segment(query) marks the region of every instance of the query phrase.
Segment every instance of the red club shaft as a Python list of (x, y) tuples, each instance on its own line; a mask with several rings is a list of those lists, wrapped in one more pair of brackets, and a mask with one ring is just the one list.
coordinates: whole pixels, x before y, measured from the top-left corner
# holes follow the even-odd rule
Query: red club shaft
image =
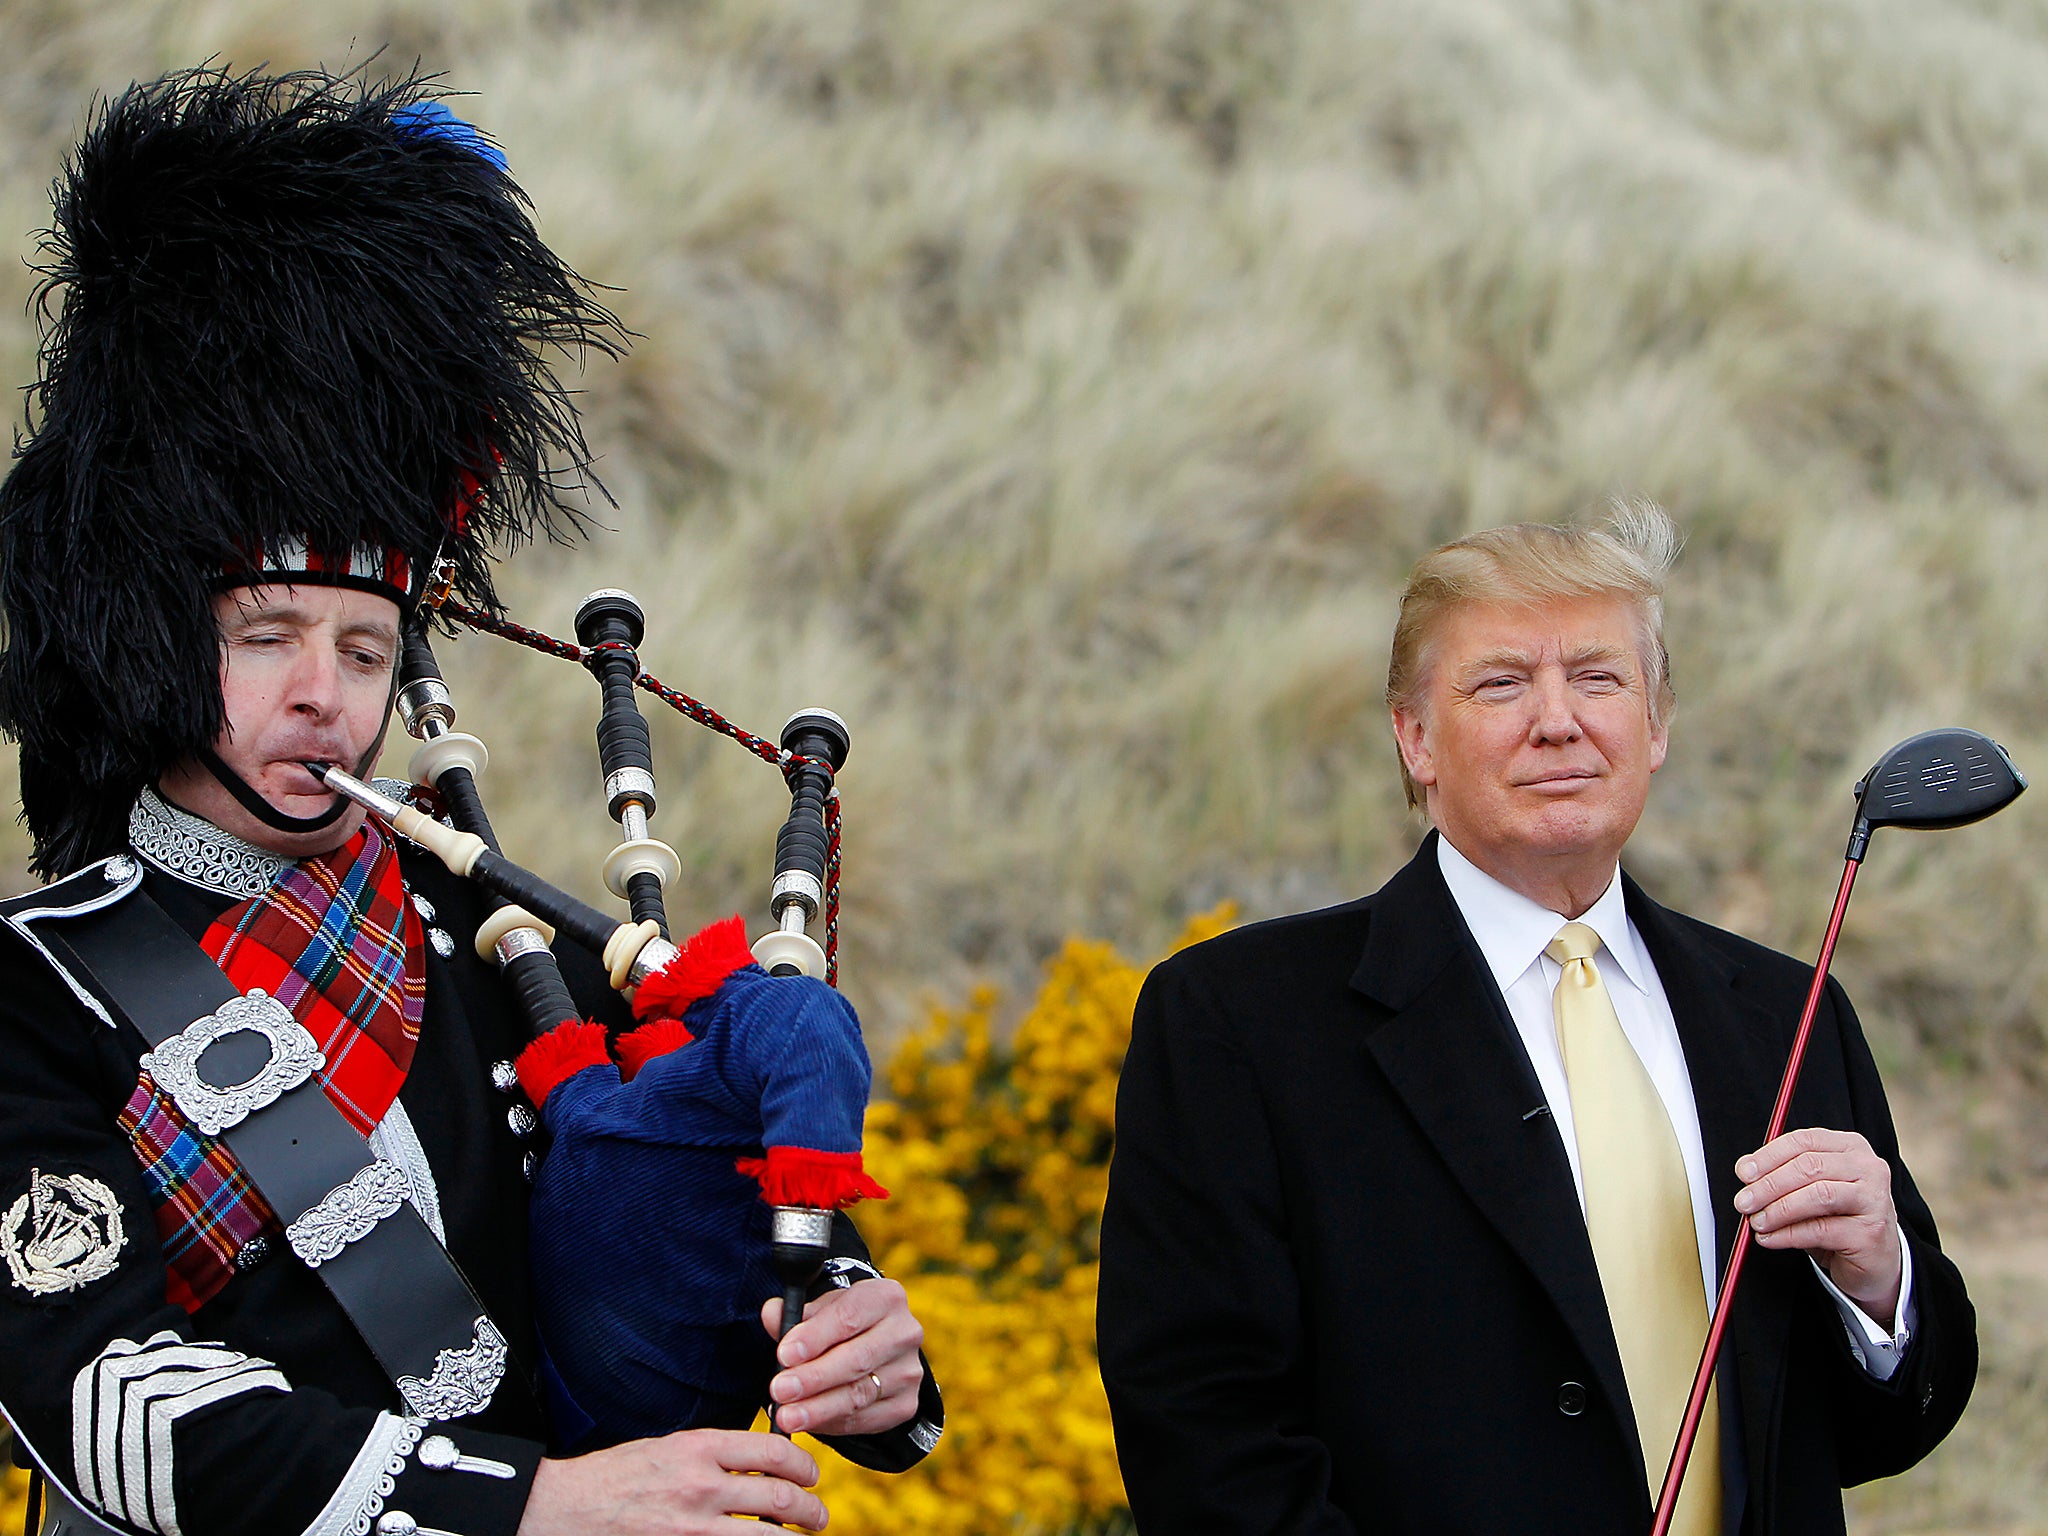
[[(1741, 1223), (1724, 1273), (1716, 1305), (1662, 1488), (1650, 1536), (1667, 1536), (1725, 1336), (1732, 1304), (1752, 1241), (1753, 1228), (1746, 1219)], [(1853, 857), (1846, 863), (1803, 1011), (1764, 1141), (1768, 1143), (1782, 1134), (1849, 899), (1861, 860)]]

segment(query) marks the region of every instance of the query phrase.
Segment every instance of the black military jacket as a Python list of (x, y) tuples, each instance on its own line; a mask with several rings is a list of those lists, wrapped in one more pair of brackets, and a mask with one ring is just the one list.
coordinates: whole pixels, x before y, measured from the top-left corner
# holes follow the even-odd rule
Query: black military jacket
[[(511, 1536), (546, 1439), (526, 1266), (527, 1159), (536, 1148), (505, 1068), (527, 1039), (507, 988), (471, 946), (486, 903), (477, 889), (407, 848), (400, 856), (408, 891), (432, 910), (424, 1023), (400, 1098), (433, 1174), (448, 1250), (511, 1345), (512, 1362), (488, 1409), (435, 1425), (407, 1418), (396, 1390), (319, 1278), (280, 1243), (268, 1255), (245, 1253), (232, 1280), (193, 1314), (169, 1302), (152, 1203), (134, 1151), (115, 1119), (134, 1092), (144, 1040), (125, 1020), (109, 1026), (74, 995), (62, 974), (17, 931), (0, 924), (0, 1209), (19, 1246), (37, 1208), (112, 1198), (118, 1216), (89, 1222), (38, 1291), (12, 1275), (0, 1281), (0, 1404), (30, 1455), (70, 1493), (119, 1528), (210, 1536), (363, 1536), (384, 1512), (402, 1510), (422, 1527), (473, 1536)], [(943, 1412), (928, 1372), (919, 1417), (893, 1433), (832, 1442), (852, 1459), (893, 1471), (916, 1461), (936, 1439)], [(151, 868), (143, 887), (195, 939), (231, 900)], [(592, 959), (565, 950), (558, 957), (577, 1003), (615, 1027), (632, 1022)], [(857, 1233), (842, 1219), (840, 1282), (868, 1270)]]

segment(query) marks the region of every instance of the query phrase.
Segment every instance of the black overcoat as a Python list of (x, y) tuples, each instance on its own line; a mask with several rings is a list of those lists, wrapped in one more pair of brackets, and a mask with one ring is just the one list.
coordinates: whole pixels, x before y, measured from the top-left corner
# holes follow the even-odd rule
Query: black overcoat
[[(1179, 953), (1155, 969), (1142, 992), (1123, 1076), (1103, 1238), (1099, 1320), (1101, 1360), (1132, 1509), (1146, 1536), (1421, 1533), (1437, 1536), (1642, 1536), (1652, 1512), (1619, 1360), (1564, 1147), (1503, 1001), (1441, 878), (1433, 839), (1373, 897), (1244, 928)], [(1894, 1378), (1878, 1384), (1850, 1356), (1842, 1322), (1803, 1254), (1753, 1252), (1720, 1375), (1729, 1528), (1758, 1536), (1842, 1531), (1841, 1487), (1909, 1467), (1951, 1428), (1968, 1398), (1977, 1362), (1973, 1309), (1900, 1154), (1876, 1067), (1845, 995), (1829, 984), (1789, 1124), (1860, 1130), (1887, 1160), (1916, 1269), (1917, 1333)], [(1626, 881), (1627, 905), (1669, 996), (1696, 1097), (1724, 1259), (1736, 1230), (1734, 1163), (1761, 1143), (1812, 968), (1657, 905)]]

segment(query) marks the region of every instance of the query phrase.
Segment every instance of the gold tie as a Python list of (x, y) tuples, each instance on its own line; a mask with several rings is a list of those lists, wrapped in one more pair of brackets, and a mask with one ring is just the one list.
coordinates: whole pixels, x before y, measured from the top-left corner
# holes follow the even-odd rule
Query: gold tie
[[(1579, 1152), (1589, 1235), (1636, 1418), (1652, 1502), (1659, 1492), (1693, 1378), (1708, 1321), (1689, 1186), (1675, 1133), (1653, 1083), (1624, 1032), (1592, 958), (1601, 942), (1592, 928), (1576, 922), (1566, 924), (1544, 952), (1563, 967), (1553, 1002)], [(1717, 1402), (1710, 1392), (1672, 1531), (1678, 1536), (1720, 1536), (1721, 1508)]]

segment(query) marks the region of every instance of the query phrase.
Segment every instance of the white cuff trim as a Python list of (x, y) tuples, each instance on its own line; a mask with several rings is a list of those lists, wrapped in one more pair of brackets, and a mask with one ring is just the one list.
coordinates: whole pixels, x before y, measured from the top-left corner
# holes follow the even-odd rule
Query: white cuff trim
[(425, 1430), (425, 1421), (386, 1413), (380, 1413), (361, 1449), (319, 1515), (306, 1530), (303, 1536), (367, 1536)]

